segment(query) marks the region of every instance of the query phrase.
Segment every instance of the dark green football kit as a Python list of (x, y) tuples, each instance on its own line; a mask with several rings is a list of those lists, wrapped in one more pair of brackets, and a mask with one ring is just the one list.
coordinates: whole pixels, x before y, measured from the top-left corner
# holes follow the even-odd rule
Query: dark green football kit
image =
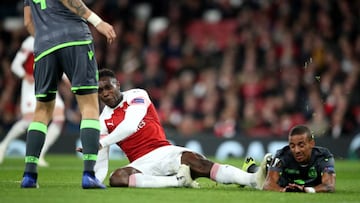
[(35, 28), (35, 40), (34, 45), (35, 63), (34, 67), (35, 87), (35, 93), (38, 100), (43, 101), (54, 100), (57, 89), (57, 84), (61, 79), (64, 72), (72, 83), (72, 91), (76, 94), (86, 94), (96, 92), (98, 87), (97, 74), (97, 65), (94, 53), (93, 39), (89, 28), (86, 21), (82, 18), (73, 13), (63, 5), (60, 1), (52, 0), (24, 0), (24, 6), (30, 5), (32, 16)]
[(334, 157), (327, 148), (315, 146), (312, 151), (311, 158), (310, 162), (306, 165), (302, 165), (295, 160), (290, 150), (290, 146), (286, 146), (281, 149), (277, 151), (269, 168), (270, 171), (276, 171), (280, 173), (280, 178), (278, 182), (278, 186), (284, 187), (291, 183), (295, 183), (299, 185), (303, 185), (307, 187), (312, 187), (322, 183), (321, 179), (323, 173), (327, 173), (331, 174), (335, 173), (334, 162)]

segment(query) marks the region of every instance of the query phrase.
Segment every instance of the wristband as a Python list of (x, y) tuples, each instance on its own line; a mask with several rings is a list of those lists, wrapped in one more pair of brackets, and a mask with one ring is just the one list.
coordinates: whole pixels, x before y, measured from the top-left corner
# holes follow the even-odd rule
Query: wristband
[(305, 187), (304, 190), (306, 193), (316, 193), (315, 189), (312, 187)]
[(97, 15), (93, 12), (92, 11), (90, 15), (87, 19), (87, 21), (91, 23), (92, 25), (96, 27), (96, 26), (102, 22), (102, 19)]

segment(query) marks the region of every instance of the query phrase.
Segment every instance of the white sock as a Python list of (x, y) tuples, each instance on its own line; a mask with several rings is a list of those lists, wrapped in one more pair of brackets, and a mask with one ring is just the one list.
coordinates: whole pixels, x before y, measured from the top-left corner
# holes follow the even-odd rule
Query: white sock
[(100, 181), (103, 182), (105, 179), (106, 178), (109, 166), (109, 147), (104, 147), (98, 151), (98, 154), (96, 162), (94, 168), (96, 178)]
[(255, 183), (255, 175), (252, 173), (248, 173), (240, 169), (230, 165), (226, 165), (215, 163), (212, 168), (210, 172), (210, 178), (215, 181), (224, 184), (235, 184), (251, 186)]
[(146, 175), (141, 173), (137, 173), (129, 176), (129, 187), (148, 188), (154, 188), (173, 187), (179, 187), (179, 181), (178, 181), (176, 176), (175, 175), (171, 176), (156, 176)]
[(46, 137), (43, 148), (42, 149), (39, 159), (44, 159), (45, 156), (47, 152), (50, 148), (55, 142), (59, 136), (61, 132), (62, 128), (62, 126), (63, 122), (59, 121), (57, 122), (51, 122), (51, 124), (49, 125)]
[(27, 129), (30, 124), (31, 121), (30, 120), (26, 120), (20, 119), (22, 120), (17, 121), (12, 127), (7, 134), (1, 143), (1, 146), (5, 148), (2, 148), (5, 150), (9, 144), (13, 139), (17, 138), (23, 134), (25, 134), (25, 133)]

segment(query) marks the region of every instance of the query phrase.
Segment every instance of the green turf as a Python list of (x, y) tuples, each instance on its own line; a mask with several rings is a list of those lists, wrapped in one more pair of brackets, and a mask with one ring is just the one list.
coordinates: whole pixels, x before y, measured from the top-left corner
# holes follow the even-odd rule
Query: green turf
[[(80, 184), (81, 178), (82, 162), (78, 157), (67, 155), (49, 155), (47, 158), (51, 166), (47, 168), (39, 168), (39, 189), (21, 189), (19, 187), (24, 165), (22, 158), (11, 158), (5, 159), (4, 163), (0, 166), (0, 203), (10, 203), (14, 202), (23, 203), (29, 202), (40, 203), (45, 202), (60, 203), (94, 203), (111, 202), (152, 203), (167, 202), (171, 203), (198, 202), (218, 202), (222, 203), (241, 202), (248, 202), (252, 203), (259, 202), (263, 203), (272, 202), (305, 203), (312, 202), (316, 203), (343, 202), (360, 202), (359, 192), (360, 190), (360, 163), (357, 161), (352, 161), (336, 160), (337, 181), (336, 182), (336, 192), (329, 194), (282, 193), (274, 192), (259, 191), (249, 188), (240, 188), (235, 185), (227, 185), (217, 184), (207, 179), (203, 178), (199, 179), (202, 189), (178, 188), (155, 189), (113, 188), (108, 187), (106, 190), (82, 190)], [(110, 170), (122, 165), (126, 164), (126, 161), (115, 160), (110, 162)], [(242, 160), (232, 159), (225, 162), (234, 165), (241, 166)]]

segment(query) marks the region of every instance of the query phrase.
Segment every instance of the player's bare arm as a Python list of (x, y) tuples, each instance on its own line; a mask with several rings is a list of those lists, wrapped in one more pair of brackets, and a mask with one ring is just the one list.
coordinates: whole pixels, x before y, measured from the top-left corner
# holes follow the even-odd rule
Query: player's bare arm
[(315, 187), (314, 188), (316, 192), (335, 192), (335, 182), (336, 177), (335, 173), (323, 173), (322, 178), (322, 183), (318, 185)]
[(102, 34), (107, 38), (107, 42), (110, 44), (115, 40), (116, 36), (114, 28), (111, 25), (104, 21), (87, 7), (81, 0), (60, 0), (63, 4), (65, 6), (70, 10), (79, 16), (85, 19), (89, 22)]
[(275, 171), (268, 171), (268, 172), (263, 188), (263, 190), (276, 191), (281, 192), (285, 192), (286, 190), (286, 188), (280, 187), (277, 183), (280, 177), (280, 176), (279, 172)]
[(64, 6), (65, 6), (70, 10), (79, 16), (80, 16), (86, 19), (90, 16), (91, 12), (89, 8), (80, 0), (60, 0)]
[(333, 173), (324, 173), (322, 176), (322, 183), (314, 187), (306, 187), (302, 185), (293, 184), (289, 184), (287, 187), (293, 190), (296, 189), (294, 190), (302, 191), (307, 193), (311, 193), (328, 192), (334, 192), (335, 190), (335, 174)]
[(31, 11), (30, 6), (25, 6), (24, 9), (24, 25), (29, 33), (30, 35), (34, 36), (35, 32), (35, 29), (33, 24)]

